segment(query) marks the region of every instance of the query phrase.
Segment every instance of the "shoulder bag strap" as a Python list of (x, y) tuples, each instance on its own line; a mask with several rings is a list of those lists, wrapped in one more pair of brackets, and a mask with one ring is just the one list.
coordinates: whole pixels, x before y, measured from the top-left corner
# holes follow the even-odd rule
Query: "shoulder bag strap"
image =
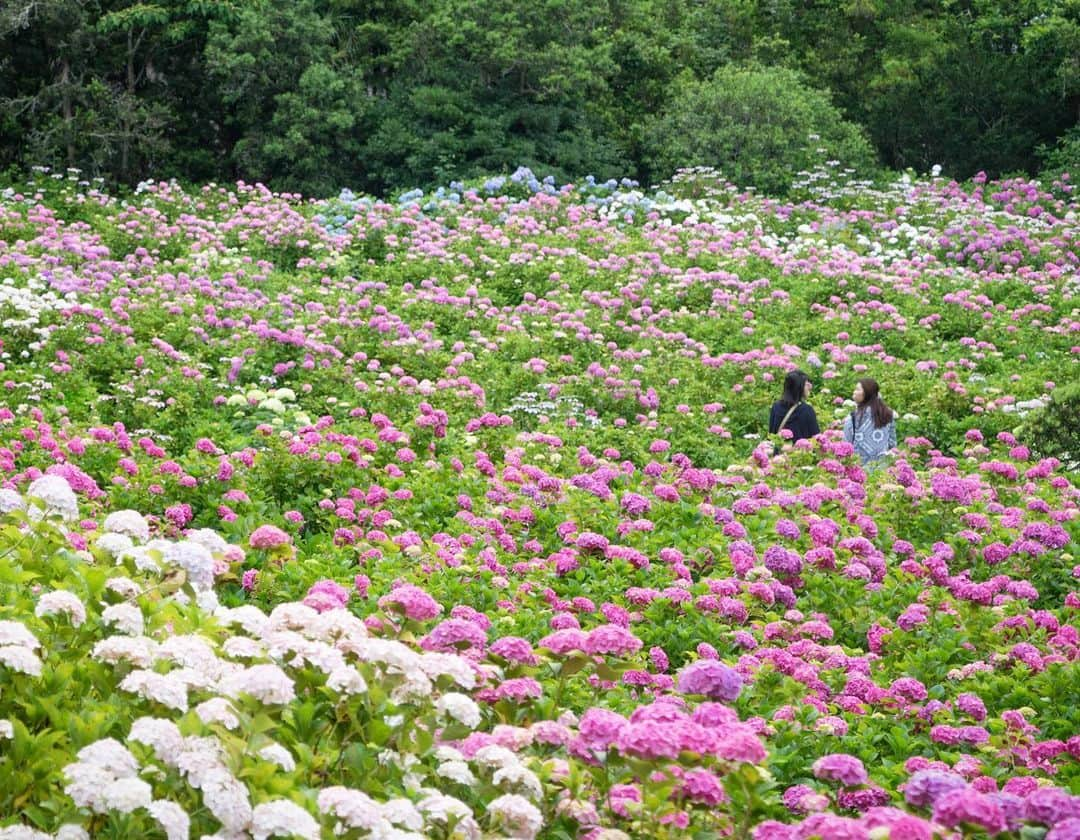
[(777, 430), (776, 434), (779, 434), (785, 427), (788, 421), (794, 412), (798, 407), (800, 403), (796, 403), (787, 412)]

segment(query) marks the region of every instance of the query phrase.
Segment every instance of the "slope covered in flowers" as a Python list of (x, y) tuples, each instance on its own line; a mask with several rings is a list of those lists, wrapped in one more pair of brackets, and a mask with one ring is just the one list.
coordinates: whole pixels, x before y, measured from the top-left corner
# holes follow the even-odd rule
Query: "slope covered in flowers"
[[(1080, 836), (1079, 568), (1080, 492), (1067, 464), (1033, 454), (1018, 425), (1077, 375), (1077, 216), (1069, 184), (900, 182), (883, 189), (807, 181), (804, 200), (786, 205), (740, 193), (705, 173), (688, 173), (657, 195), (614, 183), (560, 188), (518, 175), (387, 203), (351, 196), (315, 203), (254, 188), (147, 186), (124, 202), (70, 179), (42, 181), (0, 200), (0, 307), (4, 398), (0, 417), (0, 826), (0, 836), (332, 837), (815, 837)], [(872, 374), (900, 415), (901, 451), (884, 466), (866, 471), (837, 433), (855, 378)], [(813, 375), (824, 436), (772, 456), (761, 427), (785, 372), (798, 365)]]

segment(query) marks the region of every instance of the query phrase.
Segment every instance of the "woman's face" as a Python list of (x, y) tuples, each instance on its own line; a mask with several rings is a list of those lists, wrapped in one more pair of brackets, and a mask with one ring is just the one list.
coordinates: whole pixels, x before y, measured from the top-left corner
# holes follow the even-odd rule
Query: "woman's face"
[(864, 392), (861, 383), (860, 383), (855, 386), (853, 393), (853, 399), (857, 404), (861, 404), (864, 400)]
[(812, 384), (808, 379), (804, 385), (804, 389), (803, 393), (804, 399), (808, 399), (811, 393), (812, 388)]

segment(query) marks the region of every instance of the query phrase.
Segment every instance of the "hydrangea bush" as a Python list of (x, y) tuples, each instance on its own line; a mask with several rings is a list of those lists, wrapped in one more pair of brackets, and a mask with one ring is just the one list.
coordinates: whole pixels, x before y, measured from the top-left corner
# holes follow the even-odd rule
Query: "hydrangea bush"
[[(789, 205), (743, 193), (708, 171), (688, 172), (649, 196), (628, 182), (558, 186), (524, 173), (388, 202), (348, 194), (320, 204), (250, 186), (185, 191), (174, 184), (148, 184), (124, 202), (72, 177), (37, 182), (0, 199), (0, 276), (5, 292), (0, 459), (0, 838), (76, 837), (635, 838), (1080, 838), (1079, 489), (1068, 464), (1033, 449), (1023, 430), (1078, 367), (1076, 207), (1068, 184), (905, 179), (878, 187), (811, 172)], [(873, 374), (900, 415), (901, 448), (885, 463), (865, 469), (838, 433), (855, 378)], [(785, 372), (798, 365), (811, 373), (824, 434), (774, 453), (761, 428)]]

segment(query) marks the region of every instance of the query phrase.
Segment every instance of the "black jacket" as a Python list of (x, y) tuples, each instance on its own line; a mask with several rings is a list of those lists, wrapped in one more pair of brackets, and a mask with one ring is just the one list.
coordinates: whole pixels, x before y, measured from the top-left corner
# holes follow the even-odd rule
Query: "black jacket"
[[(820, 433), (819, 425), (813, 408), (805, 402), (800, 402), (783, 428), (791, 431), (793, 435), (793, 441), (812, 437)], [(777, 400), (772, 406), (769, 423), (769, 434), (775, 434), (779, 429), (780, 425), (792, 404)]]

